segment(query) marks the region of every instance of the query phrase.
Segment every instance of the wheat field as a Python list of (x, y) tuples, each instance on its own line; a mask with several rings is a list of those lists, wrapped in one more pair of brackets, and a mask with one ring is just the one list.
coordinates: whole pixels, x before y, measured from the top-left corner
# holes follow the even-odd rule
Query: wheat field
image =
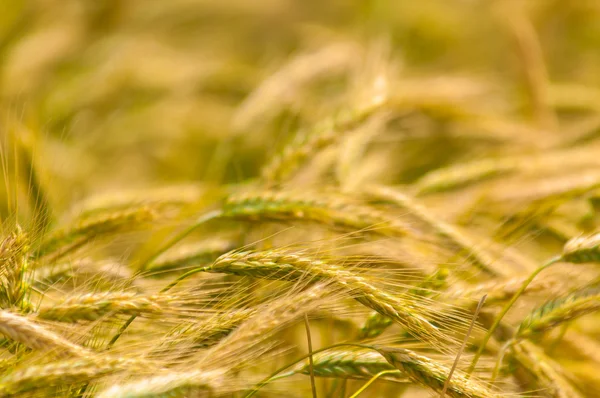
[(0, 3), (0, 332), (0, 397), (362, 397), (445, 397), (460, 398), (543, 397), (600, 397), (600, 1), (470, 0), (393, 1), (191, 0), (5, 0)]

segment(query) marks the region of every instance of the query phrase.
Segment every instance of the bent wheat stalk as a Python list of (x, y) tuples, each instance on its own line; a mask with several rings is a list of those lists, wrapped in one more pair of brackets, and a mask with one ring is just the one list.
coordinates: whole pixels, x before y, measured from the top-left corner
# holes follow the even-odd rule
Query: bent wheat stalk
[(518, 299), (525, 291), (529, 285), (535, 278), (538, 274), (547, 268), (560, 261), (562, 257), (558, 256), (551, 259), (532, 273), (523, 283), (517, 292), (512, 297), (508, 304), (507, 302), (488, 330), (477, 350), (467, 371), (469, 375), (473, 372), (490, 339), (500, 324), (503, 318)]

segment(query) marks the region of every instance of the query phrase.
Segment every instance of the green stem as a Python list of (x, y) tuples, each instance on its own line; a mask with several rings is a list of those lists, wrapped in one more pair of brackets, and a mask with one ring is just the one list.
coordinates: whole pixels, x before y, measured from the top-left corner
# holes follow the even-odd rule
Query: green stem
[(516, 341), (515, 339), (511, 339), (503, 345), (498, 355), (498, 359), (497, 360), (489, 383), (492, 388), (498, 376), (500, 371), (500, 368), (504, 359), (506, 352)]
[[(196, 222), (176, 236), (172, 239), (152, 256), (142, 264), (141, 269), (142, 272), (157, 258), (163, 253), (171, 247), (186, 237), (202, 224), (219, 216), (222, 213), (216, 209), (215, 211), (209, 212), (199, 217)], [(159, 293), (165, 293), (180, 282), (182, 280), (196, 273), (204, 271), (207, 267), (202, 267), (189, 271), (182, 275), (162, 289)], [(137, 317), (137, 314), (133, 314), (122, 326), (117, 333), (112, 338), (107, 345), (106, 350), (111, 348), (130, 325)]]
[(145, 271), (151, 263), (170, 248), (185, 238), (206, 222), (218, 217), (222, 214), (220, 210), (215, 210), (210, 212), (206, 213), (198, 218), (194, 223), (174, 237), (164, 245), (143, 263), (140, 267), (140, 271)]
[(385, 370), (378, 373), (374, 376), (358, 390), (352, 395), (348, 398), (354, 398), (358, 397), (361, 393), (380, 377), (386, 374), (396, 373), (400, 373), (400, 371), (396, 369), (391, 369), (393, 370)]
[(544, 270), (562, 259), (561, 255), (551, 259), (532, 273), (529, 277), (521, 286), (508, 303), (504, 307), (501, 312), (494, 321), (484, 338), (467, 371), (467, 375), (470, 375), (474, 370), (478, 361), (486, 347), (488, 342), (506, 314), (538, 274)]

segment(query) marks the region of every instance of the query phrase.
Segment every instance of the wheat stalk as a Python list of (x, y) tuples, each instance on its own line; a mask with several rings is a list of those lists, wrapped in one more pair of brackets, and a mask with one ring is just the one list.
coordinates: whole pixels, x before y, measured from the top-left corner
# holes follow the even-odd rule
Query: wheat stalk
[[(496, 303), (501, 303), (506, 301), (513, 297), (514, 295), (529, 277), (527, 274), (526, 276), (518, 276), (503, 280), (494, 280), (477, 284), (473, 286), (459, 286), (453, 287), (441, 294), (445, 298), (458, 301), (478, 299), (485, 294), (487, 294), (486, 302), (488, 305)], [(546, 291), (557, 286), (558, 281), (553, 279), (545, 279), (541, 280), (537, 279), (528, 285), (522, 294), (525, 295)]]

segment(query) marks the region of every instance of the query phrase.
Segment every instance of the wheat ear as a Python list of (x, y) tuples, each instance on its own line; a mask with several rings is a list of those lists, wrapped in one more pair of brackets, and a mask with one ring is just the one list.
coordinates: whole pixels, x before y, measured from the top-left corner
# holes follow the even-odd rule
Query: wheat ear
[(28, 257), (29, 243), (27, 235), (18, 226), (15, 231), (0, 243), (0, 308), (13, 308), (28, 309), (29, 305), (26, 300), (29, 289), (29, 285), (24, 278), (28, 268)]
[[(390, 364), (400, 370), (405, 374), (414, 382), (441, 393), (443, 389), (450, 371), (449, 367), (434, 361), (427, 357), (406, 349), (383, 347), (377, 347), (378, 350)], [(448, 383), (446, 392), (450, 397), (457, 398), (500, 398), (500, 395), (491, 392), (488, 388), (472, 379), (469, 379), (465, 373), (456, 370)]]
[(574, 238), (568, 241), (564, 246), (562, 256), (562, 260), (568, 262), (576, 264), (591, 262), (600, 262), (600, 232), (595, 233)]
[[(434, 325), (428, 318), (437, 320), (444, 319), (448, 322), (452, 318), (446, 317), (408, 294), (392, 295), (374, 286), (364, 277), (349, 271), (337, 265), (296, 253), (271, 251), (264, 252), (235, 252), (226, 254), (217, 259), (213, 265), (202, 269), (209, 272), (218, 272), (272, 279), (298, 280), (304, 276), (331, 281), (337, 285), (351, 292), (357, 301), (383, 315), (389, 317), (404, 327), (414, 336), (436, 344), (449, 338), (439, 327)], [(459, 323), (464, 320), (454, 319)]]
[(223, 386), (223, 374), (219, 371), (206, 372), (202, 371), (194, 371), (184, 372), (166, 371), (161, 375), (138, 380), (123, 384), (114, 385), (99, 392), (96, 396), (98, 398), (134, 398), (167, 397), (173, 398), (180, 397), (187, 397), (195, 391), (211, 391), (224, 392), (219, 388)]
[(140, 362), (126, 359), (105, 357), (95, 357), (90, 357), (64, 360), (41, 365), (32, 365), (15, 370), (3, 376), (0, 380), (0, 396), (14, 396), (34, 389), (78, 383), (87, 382), (121, 371), (130, 371), (142, 366)]
[(520, 325), (518, 331), (517, 337), (525, 338), (545, 331), (563, 323), (570, 321), (584, 315), (600, 310), (600, 286), (595, 286), (584, 290), (576, 292), (565, 297), (552, 300), (546, 303), (532, 312)]
[(368, 194), (380, 199), (390, 201), (408, 210), (412, 214), (435, 230), (437, 234), (448, 240), (457, 249), (461, 251), (477, 266), (485, 272), (493, 276), (502, 275), (506, 273), (500, 262), (495, 259), (458, 227), (442, 220), (441, 218), (432, 213), (425, 207), (414, 200), (407, 195), (397, 190), (385, 186), (371, 185), (365, 190)]
[(335, 229), (354, 232), (359, 231), (365, 231), (390, 236), (403, 236), (417, 233), (409, 226), (398, 220), (392, 219), (384, 212), (372, 206), (359, 204), (343, 195), (326, 195), (316, 192), (302, 192), (267, 190), (254, 191), (235, 195), (228, 198), (223, 206), (221, 217), (255, 221), (278, 221), (283, 222), (302, 221), (325, 225)]
[(65, 229), (57, 230), (44, 239), (37, 251), (37, 256), (44, 256), (46, 261), (50, 262), (54, 261), (79, 248), (94, 239), (116, 233), (125, 231), (129, 231), (137, 229), (141, 226), (155, 219), (155, 214), (153, 210), (147, 207), (140, 207), (134, 209), (111, 213), (94, 217), (79, 220), (73, 225)]
[(48, 351), (52, 350), (56, 355), (64, 355), (80, 357), (85, 357), (90, 355), (90, 351), (67, 340), (52, 332), (40, 325), (34, 323), (25, 317), (6, 311), (0, 311), (0, 332), (9, 338), (23, 344), (32, 349)]
[(382, 108), (385, 104), (385, 98), (377, 96), (373, 101), (358, 109), (342, 112), (334, 117), (323, 121), (315, 126), (312, 130), (298, 133), (294, 139), (285, 147), (281, 153), (274, 157), (262, 170), (262, 176), (264, 180), (270, 183), (282, 181), (298, 169), (302, 162), (312, 154), (328, 146), (336, 141), (345, 132), (355, 129), (366, 120)]
[(120, 314), (134, 314), (159, 315), (163, 313), (164, 309), (161, 304), (169, 301), (169, 296), (144, 296), (130, 292), (105, 292), (101, 293), (90, 293), (71, 297), (67, 297), (59, 303), (50, 305), (40, 308), (37, 312), (37, 316), (42, 319), (66, 322), (75, 322), (81, 320), (91, 321), (96, 320), (109, 313)]
[[(382, 371), (396, 369), (380, 356), (380, 354), (371, 350), (361, 349), (335, 349), (325, 351), (314, 355), (313, 360), (313, 368), (315, 376), (322, 377), (347, 378), (370, 378)], [(294, 374), (296, 373), (309, 375), (309, 363), (305, 362), (293, 367), (288, 374)], [(400, 373), (393, 376), (394, 379), (401, 379), (405, 377)]]

